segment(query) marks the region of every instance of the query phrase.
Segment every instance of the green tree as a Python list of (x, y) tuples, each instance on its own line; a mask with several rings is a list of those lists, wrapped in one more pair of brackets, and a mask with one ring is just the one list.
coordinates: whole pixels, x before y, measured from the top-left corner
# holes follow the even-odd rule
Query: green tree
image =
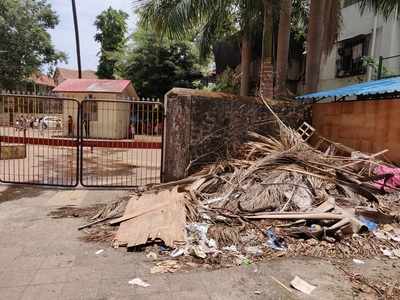
[(98, 78), (113, 79), (116, 71), (115, 68), (117, 62), (116, 58), (116, 53), (120, 52), (124, 49), (126, 42), (127, 25), (126, 21), (128, 17), (128, 14), (120, 10), (116, 10), (110, 7), (96, 17), (95, 25), (97, 28), (97, 32), (94, 39), (101, 44), (100, 59), (97, 71)]
[(54, 28), (58, 23), (58, 17), (46, 0), (0, 0), (0, 87), (7, 89), (14, 89), (22, 80), (26, 79), (33, 73), (40, 70), (43, 65), (49, 65), (51, 69), (57, 62), (67, 60), (64, 53), (56, 51), (51, 41), (51, 37), (46, 30)]
[(133, 3), (140, 4), (141, 10), (141, 23), (153, 29), (158, 33), (164, 35), (172, 39), (182, 39), (195, 32), (199, 43), (201, 56), (204, 57), (209, 53), (214, 42), (227, 36), (230, 36), (236, 33), (240, 35), (241, 45), (241, 84), (240, 95), (247, 95), (249, 92), (249, 84), (250, 64), (252, 56), (251, 50), (254, 43), (254, 34), (262, 27), (263, 17), (263, 0), (146, 0), (137, 0)]
[(174, 87), (194, 88), (196, 82), (202, 78), (202, 74), (199, 70), (198, 60), (188, 43), (182, 41), (178, 42), (165, 40), (160, 40), (157, 35), (152, 33), (139, 32), (133, 35), (134, 43), (132, 47), (127, 51), (124, 58), (118, 63), (123, 67), (123, 71), (122, 75), (127, 79), (131, 80), (140, 97), (149, 97), (162, 98), (168, 91)]

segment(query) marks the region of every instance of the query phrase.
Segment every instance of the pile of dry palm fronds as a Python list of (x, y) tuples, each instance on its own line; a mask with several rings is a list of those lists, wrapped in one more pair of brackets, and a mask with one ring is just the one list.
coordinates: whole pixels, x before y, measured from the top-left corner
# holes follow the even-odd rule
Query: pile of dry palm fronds
[[(198, 243), (206, 254), (217, 255), (225, 250), (243, 254), (248, 252), (259, 257), (274, 250), (284, 250), (286, 255), (307, 254), (315, 256), (351, 257), (352, 250), (362, 245), (367, 245), (365, 249), (371, 256), (381, 252), (382, 247), (400, 248), (398, 243), (387, 245), (387, 241), (382, 241), (369, 234), (364, 237), (358, 234), (367, 234), (376, 225), (396, 222), (399, 211), (389, 211), (387, 207), (393, 207), (400, 204), (399, 197), (386, 197), (385, 192), (374, 183), (377, 178), (373, 171), (375, 166), (386, 163), (377, 159), (377, 155), (370, 156), (362, 154), (354, 157), (335, 155), (333, 150), (324, 152), (314, 148), (302, 140), (297, 132), (282, 126), (279, 139), (249, 132), (249, 142), (243, 146), (243, 156), (239, 159), (219, 162), (205, 168), (200, 172), (182, 180), (151, 187), (156, 190), (177, 186), (185, 192), (188, 200), (186, 205), (188, 224), (196, 224), (208, 233), (205, 241), (200, 241), (201, 237), (191, 238), (190, 243)], [(317, 241), (318, 245), (309, 244), (308, 241)]]

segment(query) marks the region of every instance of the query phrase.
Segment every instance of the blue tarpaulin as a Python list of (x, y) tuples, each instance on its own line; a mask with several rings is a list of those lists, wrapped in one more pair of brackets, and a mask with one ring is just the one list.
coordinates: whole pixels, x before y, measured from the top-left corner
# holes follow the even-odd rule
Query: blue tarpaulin
[(393, 77), (393, 78), (364, 82), (365, 83), (356, 84), (332, 90), (325, 91), (308, 94), (301, 96), (296, 97), (296, 99), (301, 100), (317, 100), (332, 97), (356, 96), (367, 95), (374, 95), (400, 92), (400, 77)]

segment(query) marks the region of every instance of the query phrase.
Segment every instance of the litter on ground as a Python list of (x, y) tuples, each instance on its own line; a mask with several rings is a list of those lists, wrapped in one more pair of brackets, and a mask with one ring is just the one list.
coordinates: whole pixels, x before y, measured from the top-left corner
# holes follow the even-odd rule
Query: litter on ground
[(128, 283), (132, 285), (135, 285), (145, 288), (150, 286), (150, 284), (145, 282), (141, 279), (139, 278), (135, 278), (131, 280)]

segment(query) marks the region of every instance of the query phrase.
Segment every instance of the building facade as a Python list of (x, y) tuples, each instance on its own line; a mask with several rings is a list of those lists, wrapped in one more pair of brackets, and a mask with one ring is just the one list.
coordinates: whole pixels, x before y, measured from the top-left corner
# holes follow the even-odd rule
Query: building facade
[[(130, 102), (139, 99), (134, 88), (130, 80), (111, 80), (89, 79), (68, 79), (63, 82), (52, 91), (60, 97), (74, 99), (80, 102), (85, 101), (82, 107), (83, 135), (87, 138), (123, 139), (128, 137), (130, 117), (133, 113), (133, 106)], [(71, 117), (73, 124), (76, 124), (77, 106), (70, 103), (70, 105), (63, 105), (63, 109), (64, 135), (70, 135), (68, 125), (68, 121)], [(74, 131), (78, 127), (74, 126)]]
[(319, 85), (319, 90), (326, 90), (336, 88), (377, 78), (377, 73), (379, 57), (392, 57), (394, 58), (385, 59), (383, 65), (383, 71), (386, 76), (396, 75), (400, 75), (400, 57), (394, 57), (400, 54), (400, 40), (398, 37), (400, 33), (400, 22), (397, 11), (390, 17), (386, 19), (381, 15), (375, 15), (373, 11), (367, 10), (361, 15), (358, 0), (346, 0), (342, 2), (342, 14), (343, 22), (338, 41), (329, 56), (325, 58), (321, 65), (321, 69)]

